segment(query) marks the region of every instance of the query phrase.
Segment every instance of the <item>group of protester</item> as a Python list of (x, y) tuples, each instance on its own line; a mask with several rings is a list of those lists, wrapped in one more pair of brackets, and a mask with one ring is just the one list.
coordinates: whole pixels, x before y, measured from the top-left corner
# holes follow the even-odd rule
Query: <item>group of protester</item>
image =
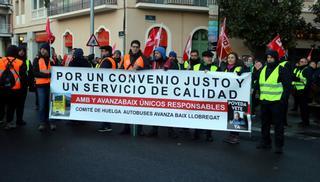
[[(251, 72), (253, 77), (252, 106), (251, 110), (254, 115), (256, 105), (261, 104), (261, 133), (262, 137), (257, 149), (269, 149), (273, 146), (271, 145), (270, 128), (272, 123), (275, 128), (275, 153), (282, 153), (282, 149), (284, 144), (284, 126), (288, 124), (287, 120), (288, 102), (290, 94), (293, 93), (296, 102), (295, 106), (300, 107), (301, 116), (302, 122), (299, 124), (304, 127), (309, 125), (308, 98), (312, 89), (319, 96), (320, 78), (320, 65), (313, 62), (308, 63), (307, 59), (303, 58), (294, 66), (283, 58), (279, 58), (278, 53), (272, 50), (267, 50), (266, 55), (266, 61), (256, 60), (252, 57), (249, 57), (244, 60), (240, 60), (237, 53), (233, 52), (228, 55), (226, 60), (222, 60), (214, 59), (214, 54), (210, 51), (203, 51), (201, 60), (198, 50), (192, 50), (190, 54), (190, 59), (186, 61), (178, 58), (175, 52), (171, 51), (167, 57), (165, 48), (161, 47), (156, 47), (151, 58), (146, 58), (141, 51), (141, 43), (137, 40), (133, 40), (130, 45), (130, 49), (129, 53), (122, 56), (119, 50), (113, 51), (111, 46), (100, 47), (101, 53), (101, 57), (96, 59), (94, 55), (85, 56), (82, 48), (74, 48), (69, 56), (65, 56), (63, 60), (55, 54), (54, 49), (50, 48), (49, 44), (44, 44), (40, 47), (39, 52), (32, 64), (27, 58), (25, 47), (8, 46), (5, 57), (0, 59), (0, 119), (1, 125), (8, 130), (27, 124), (23, 119), (24, 105), (28, 91), (35, 92), (39, 109), (39, 123), (38, 130), (43, 131), (47, 129), (56, 130), (56, 125), (49, 118), (50, 78), (51, 75), (50, 70), (51, 66), (82, 67), (101, 69), (121, 69), (135, 71), (150, 69), (179, 70), (187, 70), (211, 72), (219, 71), (222, 72), (233, 72), (239, 75), (245, 72)], [(144, 136), (154, 137), (158, 136), (158, 127), (154, 125), (147, 135), (143, 130), (143, 126), (137, 126), (137, 135)], [(193, 134), (193, 138), (196, 140), (200, 139), (201, 133), (204, 132), (207, 141), (213, 141), (212, 131), (208, 130), (204, 131), (196, 129)], [(234, 145), (240, 142), (239, 132), (230, 132), (227, 136), (224, 141)], [(103, 132), (108, 132), (112, 131), (112, 127), (110, 123), (104, 121), (98, 131)], [(168, 128), (168, 136), (174, 138), (179, 136), (176, 128)], [(129, 135), (131, 131), (130, 125), (125, 124), (120, 134)], [(12, 121), (16, 112), (16, 122)], [(189, 131), (187, 128), (182, 130)]]

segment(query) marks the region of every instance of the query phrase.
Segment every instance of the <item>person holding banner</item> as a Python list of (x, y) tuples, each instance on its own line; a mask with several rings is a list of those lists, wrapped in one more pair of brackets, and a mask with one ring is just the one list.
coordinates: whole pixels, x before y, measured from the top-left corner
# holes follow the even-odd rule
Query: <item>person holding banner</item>
[[(110, 46), (102, 46), (104, 47), (100, 47), (101, 53), (101, 60), (99, 62), (96, 66), (96, 68), (116, 69), (117, 67), (116, 61), (112, 58), (112, 47)], [(111, 132), (112, 130), (111, 124), (108, 122), (103, 122), (101, 126), (98, 130), (100, 132)]]
[[(235, 73), (239, 75), (241, 75), (244, 70), (244, 65), (239, 58), (237, 53), (233, 52), (232, 52), (228, 54), (227, 59), (227, 64), (225, 68), (226, 69), (220, 69), (220, 71), (226, 72), (230, 72)], [(230, 132), (228, 136), (223, 140), (226, 142), (232, 144), (236, 144), (240, 143), (240, 139), (239, 132)]]
[(40, 124), (38, 128), (39, 132), (45, 130), (48, 124), (51, 130), (55, 130), (56, 129), (56, 125), (49, 121), (49, 109), (50, 89), (51, 67), (52, 64), (50, 58), (50, 46), (47, 42), (40, 47), (40, 52), (38, 56), (34, 59), (33, 64), (33, 69), (34, 75), (36, 82), (36, 86), (38, 94), (39, 106), (39, 114)]
[(260, 94), (261, 108), (261, 133), (262, 137), (260, 142), (257, 146), (257, 149), (268, 149), (272, 148), (271, 144), (270, 129), (272, 122), (275, 127), (275, 153), (280, 154), (283, 152), (284, 140), (284, 123), (283, 119), (284, 107), (289, 96), (291, 87), (290, 72), (279, 64), (278, 52), (269, 49), (266, 53), (267, 59), (267, 63), (260, 72), (258, 77), (255, 81), (255, 88), (259, 90)]
[[(213, 62), (213, 56), (214, 56), (212, 52), (210, 51), (206, 51), (202, 53), (203, 61), (204, 62), (194, 65), (193, 70), (196, 71), (202, 71), (209, 72), (207, 71), (214, 72), (218, 70), (218, 68)], [(211, 130), (206, 130), (206, 141), (212, 142), (213, 141), (212, 132)], [(198, 140), (200, 137), (200, 131), (202, 130), (196, 129), (195, 129), (193, 138), (194, 140)]]
[[(149, 67), (149, 63), (148, 61), (143, 55), (140, 48), (141, 44), (140, 41), (136, 40), (133, 40), (131, 43), (131, 47), (129, 53), (124, 55), (123, 62), (121, 62), (120, 67), (120, 69), (135, 71), (139, 70), (148, 69)], [(131, 131), (130, 130), (130, 126), (129, 124), (125, 124), (123, 129), (120, 133), (120, 134), (125, 135), (130, 135)], [(137, 130), (138, 135), (140, 136), (144, 136), (143, 127), (140, 125), (138, 125)]]

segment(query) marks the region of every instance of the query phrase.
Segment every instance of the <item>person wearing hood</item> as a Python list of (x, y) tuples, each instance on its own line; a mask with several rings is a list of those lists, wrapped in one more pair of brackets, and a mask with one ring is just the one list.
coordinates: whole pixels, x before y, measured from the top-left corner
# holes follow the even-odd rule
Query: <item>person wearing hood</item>
[(299, 123), (299, 126), (304, 127), (309, 126), (310, 123), (309, 118), (309, 114), (308, 101), (312, 75), (311, 71), (308, 68), (308, 60), (305, 58), (301, 58), (299, 61), (299, 65), (298, 67), (294, 69), (293, 84), (296, 96), (297, 102), (297, 104), (300, 109), (300, 116), (302, 120), (303, 121)]
[(271, 141), (270, 132), (271, 124), (274, 123), (275, 137), (275, 153), (280, 154), (283, 152), (284, 140), (284, 123), (283, 119), (284, 107), (286, 103), (290, 93), (291, 85), (290, 74), (288, 70), (279, 64), (278, 52), (269, 49), (266, 53), (267, 59), (267, 63), (261, 70), (259, 75), (255, 81), (255, 89), (259, 90), (260, 95), (261, 107), (261, 142), (257, 145), (257, 149), (268, 149), (272, 148)]
[(24, 125), (27, 123), (23, 120), (24, 108), (24, 107), (28, 91), (28, 87), (29, 88), (32, 90), (34, 87), (34, 83), (33, 70), (31, 62), (28, 58), (27, 60), (27, 54), (26, 47), (24, 46), (20, 46), (18, 49), (18, 58), (23, 61), (26, 66), (26, 82), (24, 83), (22, 83), (21, 95), (21, 99), (19, 99), (20, 103), (19, 101), (16, 111), (16, 121), (17, 125)]
[[(18, 58), (18, 47), (13, 45), (7, 48), (5, 57), (1, 58), (0, 63), (0, 98), (2, 114), (6, 113), (6, 117), (5, 130), (9, 130), (14, 128), (21, 123), (13, 123), (14, 114), (18, 106), (22, 99), (22, 90), (26, 81), (26, 66), (24, 62)], [(4, 111), (6, 108), (6, 112)]]
[[(166, 56), (166, 52), (165, 48), (161, 47), (156, 47), (153, 52), (153, 56), (151, 62), (151, 68), (154, 69), (163, 69), (167, 58)], [(152, 126), (152, 127), (151, 131), (146, 135), (149, 137), (157, 137), (158, 135), (158, 126)]]
[(116, 61), (117, 65), (117, 66), (119, 69), (122, 63), (121, 51), (119, 50), (115, 50), (113, 55), (113, 59)]
[[(203, 61), (202, 63), (199, 63), (193, 66), (193, 70), (196, 71), (214, 72), (218, 70), (218, 68), (213, 62), (213, 58), (214, 54), (210, 51), (205, 51), (202, 53)], [(211, 130), (205, 130), (206, 134), (206, 141), (211, 142), (213, 141), (212, 132)], [(200, 138), (200, 134), (201, 130), (197, 129), (194, 132), (193, 138), (194, 140), (198, 140)]]
[[(136, 40), (133, 40), (130, 45), (131, 47), (129, 53), (124, 55), (123, 61), (120, 64), (120, 69), (135, 71), (140, 70), (149, 69), (149, 61), (143, 55), (140, 48), (141, 44), (140, 41)], [(119, 133), (123, 135), (128, 135), (131, 133), (130, 126), (129, 124), (125, 124), (123, 130)], [(142, 125), (138, 125), (137, 128), (137, 135), (140, 136), (144, 136), (143, 127)]]
[(51, 131), (55, 130), (56, 126), (53, 122), (49, 120), (49, 109), (50, 89), (51, 73), (51, 69), (52, 63), (50, 59), (50, 46), (48, 43), (44, 43), (46, 44), (41, 45), (39, 55), (34, 59), (33, 64), (33, 71), (36, 83), (36, 88), (38, 93), (39, 111), (39, 117), (40, 123), (38, 127), (39, 132), (40, 131), (44, 131), (48, 125)]
[(80, 48), (76, 48), (74, 52), (72, 61), (69, 63), (69, 67), (91, 67), (91, 65), (84, 57), (84, 53), (82, 49)]

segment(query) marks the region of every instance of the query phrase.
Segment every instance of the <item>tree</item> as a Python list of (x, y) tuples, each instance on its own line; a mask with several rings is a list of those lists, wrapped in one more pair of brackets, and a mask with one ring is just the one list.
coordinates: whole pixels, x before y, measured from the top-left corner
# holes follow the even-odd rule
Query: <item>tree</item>
[(318, 0), (311, 8), (311, 10), (316, 17), (315, 16), (314, 22), (319, 23), (320, 23), (320, 1)]
[(244, 40), (245, 44), (254, 55), (260, 57), (264, 52), (268, 43), (278, 34), (280, 34), (282, 42), (285, 48), (291, 48), (295, 46), (296, 36), (296, 32), (302, 28), (301, 26), (305, 24), (304, 19), (300, 17), (303, 5), (303, 0), (283, 0), (279, 2), (275, 0), (256, 0), (254, 4), (252, 0), (219, 0), (220, 14), (223, 17), (227, 17), (227, 24), (228, 34), (232, 37), (237, 37)]

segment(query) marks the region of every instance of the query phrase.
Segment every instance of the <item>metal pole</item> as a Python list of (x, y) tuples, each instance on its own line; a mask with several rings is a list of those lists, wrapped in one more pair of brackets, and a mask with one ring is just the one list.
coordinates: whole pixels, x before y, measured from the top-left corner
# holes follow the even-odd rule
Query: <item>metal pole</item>
[[(94, 0), (90, 0), (90, 34), (93, 35), (94, 33)], [(94, 54), (94, 47), (91, 47), (90, 50), (90, 54)]]

